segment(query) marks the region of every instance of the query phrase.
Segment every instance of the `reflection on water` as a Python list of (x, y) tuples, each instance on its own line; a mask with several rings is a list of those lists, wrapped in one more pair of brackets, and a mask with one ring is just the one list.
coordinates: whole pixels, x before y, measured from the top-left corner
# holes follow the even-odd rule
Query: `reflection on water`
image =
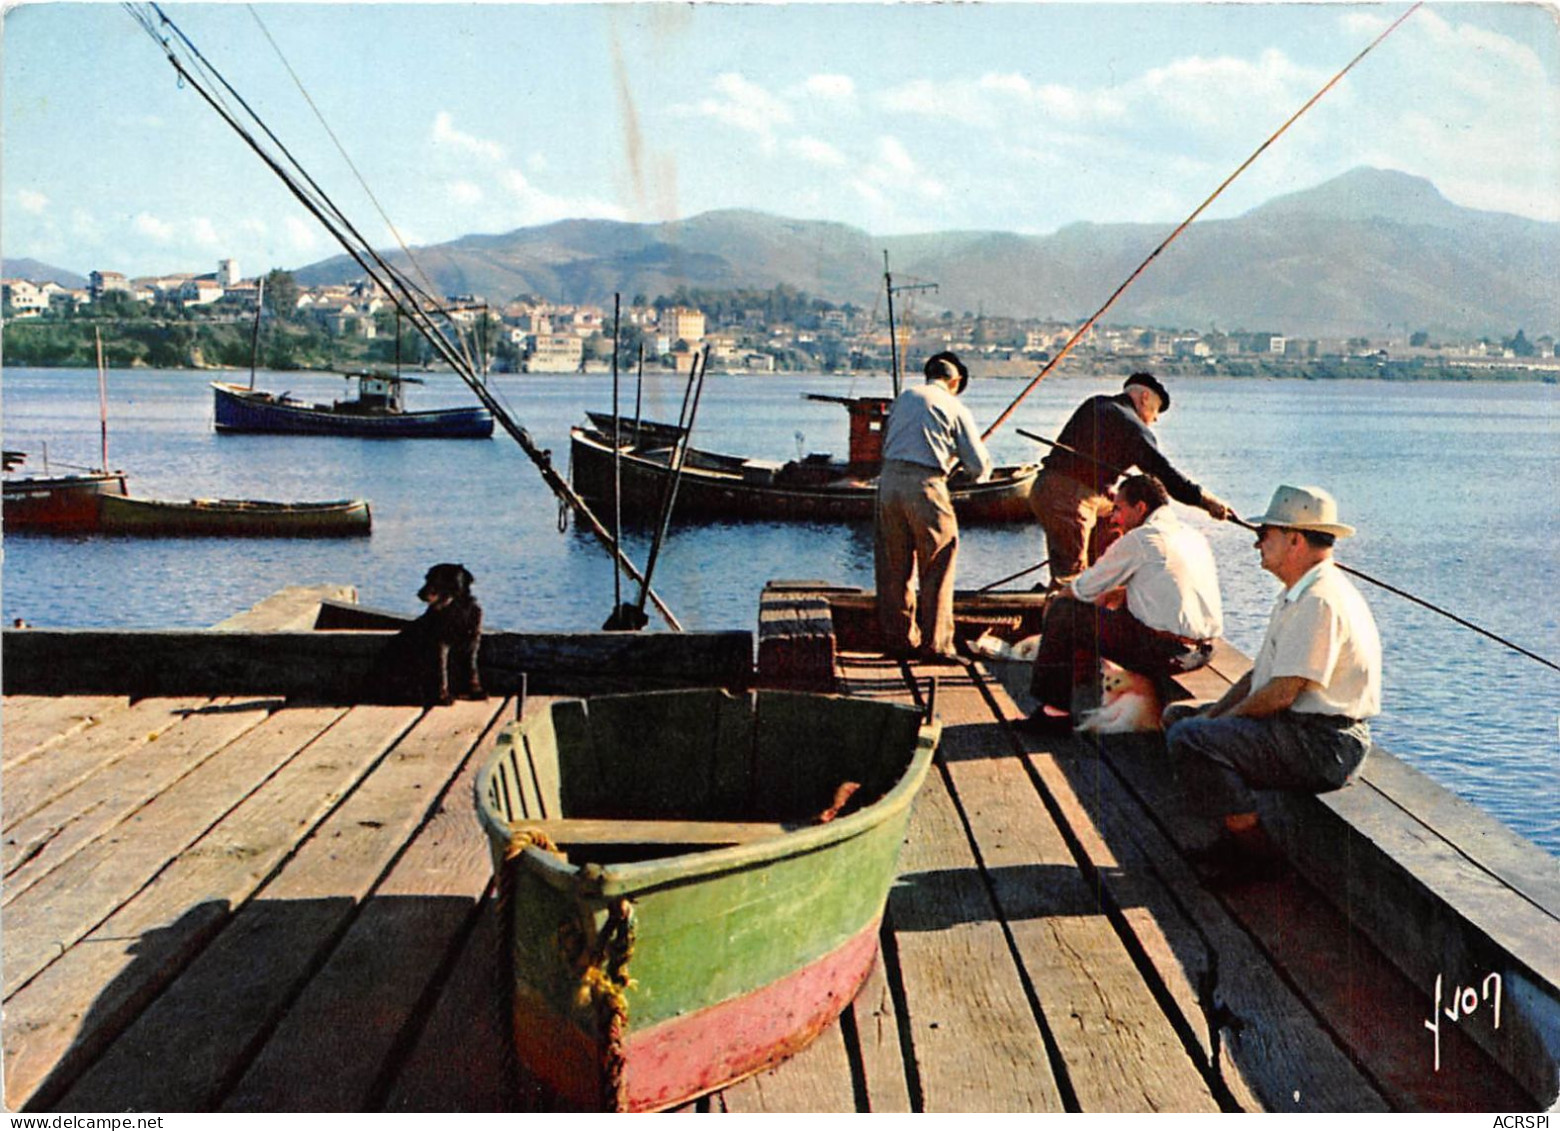
[[(472, 570), (491, 627), (535, 631), (596, 630), (615, 605), (612, 562), (586, 531), (558, 532), (558, 506), (518, 447), (501, 435), (490, 441), (374, 441), (214, 434), (206, 375), (142, 370), (110, 373), (110, 460), (129, 473), (132, 493), (153, 497), (370, 498), (375, 512), (372, 539), (321, 542), (7, 538), (2, 612), (42, 625), (151, 627), (213, 624), (289, 584), (351, 583), (366, 604), (412, 612), (422, 572), (435, 561), (458, 560)], [(1248, 515), (1260, 513), (1278, 482), (1319, 484), (1331, 490), (1360, 535), (1341, 544), (1340, 559), (1554, 660), (1559, 654), (1556, 547), (1560, 524), (1560, 391), (1549, 385), (1188, 379), (1175, 382), (1175, 408), (1157, 426), (1162, 445), (1179, 467)], [(1557, 673), (1378, 588), (1360, 583), (1378, 618), (1386, 652), (1386, 711), (1376, 728), (1378, 742), (1560, 854)], [(655, 590), (689, 629), (753, 628), (758, 592), (769, 578), (808, 578), (871, 587), (871, 526), (714, 522), (673, 528), (656, 566)], [(839, 406), (804, 400), (805, 391), (886, 395), (887, 380), (711, 377), (699, 410), (697, 443), (713, 449), (774, 459), (845, 450), (845, 414)], [(99, 452), (96, 374), (86, 371), (7, 369), (3, 381), (5, 447), (30, 451), (34, 468), (46, 443), (52, 464), (93, 465)], [(497, 377), (495, 387), (540, 445), (566, 469), (569, 425), (610, 404), (609, 377)], [(1259, 644), (1277, 583), (1258, 568), (1249, 532), (1185, 511), (1208, 533), (1220, 561), (1230, 641), (1249, 652)], [(1016, 435), (1015, 426), (1053, 438), (1077, 402), (1119, 381), (1051, 378), (1039, 387), (991, 445), (1001, 463), (1038, 460), (1041, 446)], [(974, 587), (1011, 574), (1044, 556), (1036, 527), (965, 529), (961, 546), (960, 587)], [(342, 394), (339, 377), (262, 372), (257, 386), (323, 400)], [(978, 421), (994, 420), (1023, 382), (976, 379), (968, 396)], [(683, 390), (680, 379), (647, 378), (644, 417), (675, 421)], [(467, 402), (469, 394), (455, 377), (435, 375), (412, 392), (415, 408)], [(625, 532), (627, 552), (643, 563), (652, 533), (644, 525)]]

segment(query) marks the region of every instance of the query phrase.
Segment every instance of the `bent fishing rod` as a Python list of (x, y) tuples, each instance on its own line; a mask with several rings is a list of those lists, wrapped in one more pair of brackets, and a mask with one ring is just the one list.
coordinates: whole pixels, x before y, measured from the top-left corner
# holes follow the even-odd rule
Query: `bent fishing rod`
[[(463, 343), (451, 342), (447, 331), (426, 308), (430, 305), (453, 325), (453, 320), (431, 296), (383, 258), (357, 230), (250, 107), (157, 4), (147, 5), (155, 17), (127, 3), (124, 8), (162, 49), (182, 82), (188, 83), (235, 132), (387, 295), (534, 463), (547, 486), (584, 520), (598, 540), (611, 552), (619, 568), (637, 582), (644, 583), (644, 577), (612, 535), (552, 463), (551, 452), (538, 446), (525, 428), (518, 423), (477, 374)], [(203, 70), (238, 102), (244, 113), (269, 137), (282, 156), (272, 153), (196, 71)], [(658, 595), (646, 590), (648, 596), (672, 630), (681, 631), (683, 627)], [(158, 33), (159, 24), (168, 27), (194, 56), (195, 62), (182, 60), (172, 42)]]
[(1077, 329), (1063, 346), (982, 434), (981, 439), (986, 440), (1008, 420), (1035, 387), (1051, 373), (1124, 293), (1175, 240), (1270, 146), (1327, 93), (1351, 70), (1405, 21), (1422, 5), (1423, 0), (1417, 1), (1361, 51), (1273, 133), (1184, 220), (1178, 225), (1114, 291), (1100, 308)]
[[(1560, 665), (1424, 599), (1334, 559), (1334, 563), (1342, 571), (1414, 603), (1556, 671), (1560, 671)], [(1105, 471), (1119, 476), (1128, 474), (1108, 463), (1068, 445), (1022, 429), (1015, 429), (1017, 434), (1092, 462)], [(1239, 517), (1232, 509), (1225, 520), (1256, 533), (1259, 526)], [(1037, 566), (992, 584), (994, 586), (1031, 572)]]

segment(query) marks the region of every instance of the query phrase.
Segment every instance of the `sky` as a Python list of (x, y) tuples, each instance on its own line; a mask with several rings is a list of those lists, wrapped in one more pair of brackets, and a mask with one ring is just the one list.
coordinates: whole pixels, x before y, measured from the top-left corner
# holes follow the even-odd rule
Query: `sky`
[[(377, 246), (399, 240), (414, 246), (581, 216), (653, 223), (731, 207), (848, 224), (879, 236), (960, 229), (1044, 234), (1077, 222), (1177, 223), (1409, 5), (1393, 4), (986, 3), (168, 4), (164, 10)], [(27, 3), (6, 9), (3, 32), (3, 134), (0, 138), (0, 251), (75, 271), (116, 270), (132, 276), (213, 269), (232, 257), (245, 275), (308, 265), (340, 250), (193, 90), (181, 85), (159, 48), (117, 3)], [(1203, 215), (1230, 216), (1366, 164), (1425, 177), (1457, 205), (1560, 222), (1560, 8), (1491, 2), (1425, 4), (1268, 149)]]

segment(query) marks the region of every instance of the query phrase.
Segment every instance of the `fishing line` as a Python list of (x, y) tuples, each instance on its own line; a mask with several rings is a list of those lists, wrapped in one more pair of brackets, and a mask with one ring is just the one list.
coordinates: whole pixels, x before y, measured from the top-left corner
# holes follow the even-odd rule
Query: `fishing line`
[(1192, 212), (1118, 287), (1100, 308), (1082, 325), (987, 429), (982, 435), (982, 440), (987, 439), (1002, 426), (1034, 388), (1052, 371), (1138, 277), (1142, 275), (1157, 257), (1188, 228), (1217, 197), (1269, 147), (1367, 55), (1422, 5), (1423, 0), (1417, 1), (1349, 62), (1271, 135)]
[[(469, 359), (424, 306), (424, 302), (453, 324), (453, 318), (439, 303), (381, 257), (320, 188), (276, 136), (156, 4), (145, 5), (158, 19), (128, 3), (123, 6), (164, 52), (172, 68), (209, 104), (363, 269), (379, 285), (529, 457), (550, 489), (586, 521), (595, 537), (611, 552), (619, 566), (635, 581), (644, 583), (643, 596), (648, 598), (675, 632), (683, 628), (584, 500), (568, 484), (553, 465), (550, 451), (540, 448), (488, 386), (479, 379)], [(195, 73), (202, 70), (209, 72), (213, 81), (229, 92), (298, 173), (296, 177), (238, 118), (237, 113)], [(172, 42), (158, 33), (159, 21), (177, 36), (199, 63), (181, 59)]]
[[(1510, 649), (1559, 672), (1560, 665), (1424, 599), (1334, 559), (1334, 563), (1342, 571), (1421, 606)], [(1017, 434), (1091, 461), (1104, 470), (1115, 475), (1126, 475), (1124, 471), (1068, 445), (1022, 429), (1015, 429)], [(1231, 512), (1226, 520), (1253, 532), (1258, 531), (1258, 527)], [(1022, 573), (991, 584), (994, 586), (1023, 575)]]

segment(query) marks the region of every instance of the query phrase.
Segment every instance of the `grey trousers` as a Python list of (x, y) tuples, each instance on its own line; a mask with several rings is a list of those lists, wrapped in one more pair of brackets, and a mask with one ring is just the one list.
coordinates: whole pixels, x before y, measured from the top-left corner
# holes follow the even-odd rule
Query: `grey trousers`
[(1254, 790), (1264, 789), (1322, 793), (1340, 788), (1356, 774), (1372, 743), (1368, 723), (1286, 711), (1265, 719), (1189, 716), (1190, 707), (1173, 705), (1165, 712), (1166, 740), (1172, 766), (1190, 808), (1210, 818), (1255, 811), (1257, 804)]
[(958, 527), (945, 475), (933, 468), (887, 460), (880, 475), (876, 505), (875, 554), (878, 614), (885, 650), (911, 650), (918, 647), (950, 654), (954, 649), (954, 581), (958, 547)]

